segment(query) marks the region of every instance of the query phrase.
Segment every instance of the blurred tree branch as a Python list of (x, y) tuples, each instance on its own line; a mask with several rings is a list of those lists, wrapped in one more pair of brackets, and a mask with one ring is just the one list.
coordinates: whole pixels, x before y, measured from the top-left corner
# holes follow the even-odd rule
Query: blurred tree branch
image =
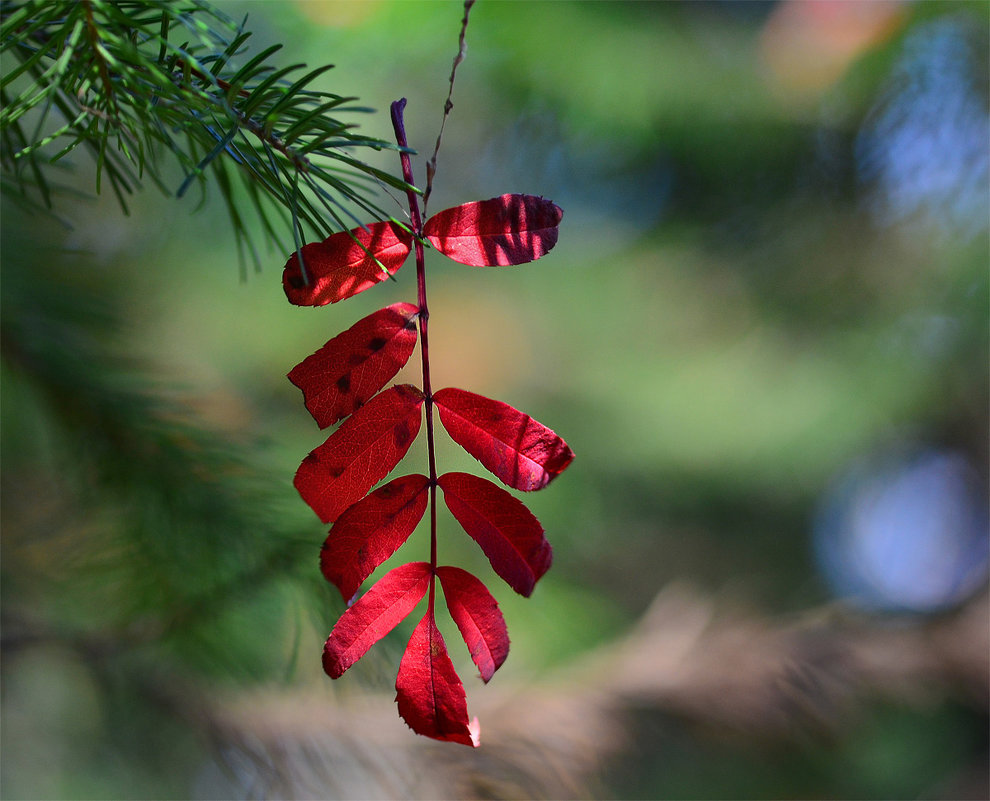
[[(321, 694), (318, 699), (301, 693), (252, 695), (197, 707), (210, 710), (201, 721), (239, 779), (257, 781), (268, 797), (548, 798), (589, 796), (601, 766), (632, 746), (627, 717), (638, 710), (653, 710), (677, 720), (689, 731), (707, 731), (718, 737), (766, 744), (837, 738), (870, 707), (884, 701), (917, 707), (945, 697), (985, 709), (990, 653), (987, 597), (979, 597), (957, 611), (937, 618), (880, 619), (831, 606), (809, 611), (798, 620), (775, 619), (717, 602), (680, 583), (664, 589), (638, 625), (624, 638), (587, 655), (572, 667), (547, 674), (540, 683), (488, 688), (476, 711), (485, 721), (482, 748), (466, 755), (409, 734), (392, 721), (380, 698), (366, 697), (335, 702)], [(328, 709), (325, 715), (313, 716), (316, 706)]]

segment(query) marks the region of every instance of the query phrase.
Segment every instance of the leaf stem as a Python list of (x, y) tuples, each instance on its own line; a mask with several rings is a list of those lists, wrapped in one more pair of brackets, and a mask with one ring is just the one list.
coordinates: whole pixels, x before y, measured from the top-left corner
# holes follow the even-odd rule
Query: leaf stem
[(434, 435), (433, 402), (430, 375), (428, 329), (429, 314), (426, 289), (425, 258), (422, 236), (423, 221), (415, 188), (403, 119), (403, 113), (407, 99), (403, 98), (391, 103), (391, 118), (400, 154), (401, 165), (410, 211), (410, 218), (413, 230), (416, 263), (419, 316), (420, 347), (422, 360), (423, 386), (428, 450), (430, 489), (430, 527), (431, 555), (430, 562), (432, 570), (429, 597), (429, 615), (433, 612), (435, 592), (435, 580), (437, 565), (437, 525), (436, 500), (437, 478)]

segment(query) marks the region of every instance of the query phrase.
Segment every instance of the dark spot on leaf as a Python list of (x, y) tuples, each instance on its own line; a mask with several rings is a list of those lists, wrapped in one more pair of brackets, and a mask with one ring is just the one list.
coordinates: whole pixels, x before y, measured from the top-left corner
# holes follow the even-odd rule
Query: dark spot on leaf
[(379, 337), (375, 337), (369, 342), (368, 346), (371, 351), (375, 352), (381, 349), (387, 344), (387, 340), (383, 338)]
[(350, 379), (348, 375), (343, 375), (336, 381), (336, 385), (339, 391), (343, 393), (348, 393), (350, 390)]
[(409, 442), (411, 437), (411, 433), (407, 422), (403, 422), (394, 427), (393, 431), (394, 443), (397, 448), (404, 448)]
[(289, 285), (294, 289), (300, 289), (304, 287), (305, 283), (301, 274), (302, 273), (293, 273), (289, 275), (288, 280)]

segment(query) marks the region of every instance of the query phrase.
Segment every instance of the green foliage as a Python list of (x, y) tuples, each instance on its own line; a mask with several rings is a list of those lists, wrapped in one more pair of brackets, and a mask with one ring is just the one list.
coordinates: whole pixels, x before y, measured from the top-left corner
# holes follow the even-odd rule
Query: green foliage
[[(24, 510), (45, 503), (50, 531), (40, 540), (57, 542), (58, 560), (18, 566), (3, 576), (16, 587), (47, 588), (57, 600), (51, 609), (32, 603), (31, 615), (16, 603), (5, 609), (8, 621), (43, 615), (57, 621), (62, 634), (81, 633), (94, 618), (111, 638), (135, 647), (151, 642), (172, 646), (197, 668), (219, 661), (227, 675), (258, 672), (242, 664), (242, 650), (230, 641), (186, 654), (188, 642), (224, 618), (230, 604), (252, 603), (259, 592), (270, 590), (272, 579), (310, 568), (312, 544), (306, 527), (278, 512), (278, 500), (286, 488), (246, 455), (251, 442), (205, 425), (188, 398), (165, 389), (147, 375), (148, 366), (121, 350), (123, 287), (110, 285), (88, 259), (41, 252), (48, 268), (40, 272), (26, 268), (24, 254), (32, 252), (26, 237), (7, 235), (2, 242), (11, 268), (5, 271), (2, 310), (4, 405), (23, 422), (20, 427), (4, 426), (3, 437), (13, 456), (2, 487), (26, 503), (13, 505)], [(10, 542), (15, 552), (33, 538)]]
[[(259, 265), (252, 230), (285, 249), (280, 233), (290, 225), (297, 249), (309, 232), (318, 238), (360, 222), (351, 208), (381, 217), (383, 212), (368, 199), (376, 182), (404, 188), (403, 182), (350, 154), (354, 148), (379, 150), (393, 145), (353, 133), (353, 126), (331, 115), (362, 110), (350, 98), (313, 88), (332, 64), (309, 70), (302, 63), (278, 64), (273, 59), (282, 47), (274, 44), (249, 58), (244, 55), (251, 32), (201, 0), (62, 0), (47, 2), (10, 0), (0, 4), (0, 54), (3, 60), (1, 128), (3, 192), (52, 208), (57, 185), (51, 180), (51, 168), (82, 146), (95, 159), (97, 192), (107, 182), (126, 213), (127, 197), (144, 182), (152, 182), (168, 195), (173, 192), (166, 166), (172, 161), (185, 176), (175, 193), (181, 197), (192, 185), (214, 183), (224, 198), (240, 249), (246, 245)], [(260, 227), (249, 221), (248, 209), (256, 213)]]

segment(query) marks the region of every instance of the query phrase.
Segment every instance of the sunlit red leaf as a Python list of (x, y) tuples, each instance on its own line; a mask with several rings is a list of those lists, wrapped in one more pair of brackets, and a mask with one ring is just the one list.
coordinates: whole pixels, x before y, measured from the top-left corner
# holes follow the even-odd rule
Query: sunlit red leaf
[(453, 472), (445, 474), (438, 479), (447, 507), (469, 535), (476, 540), (490, 561), (495, 572), (517, 592), (525, 596), (531, 595), (537, 580), (549, 569), (552, 559), (552, 549), (539, 522), (522, 502), (486, 479), (466, 473)]
[(456, 261), (473, 266), (514, 265), (532, 261), (547, 253), (556, 243), (563, 211), (552, 202), (541, 197), (522, 194), (506, 194), (499, 197), (465, 204), (438, 212), (425, 223), (423, 233), (436, 249)]
[(325, 643), (323, 655), (323, 666), (326, 673), (333, 678), (339, 678), (347, 669), (361, 658), (373, 644), (386, 635), (412, 611), (425, 594), (429, 586), (432, 573), (429, 563), (417, 562), (400, 566), (387, 573), (341, 616)]
[(423, 401), (422, 392), (410, 385), (397, 385), (377, 395), (354, 413), (328, 439), (305, 458), (296, 473), (294, 483), (301, 496), (325, 523), (333, 522), (349, 507), (363, 497), (375, 484), (389, 473), (406, 453), (419, 431), (421, 423), (420, 407)]
[(443, 638), (435, 623), (431, 608), (414, 630), (401, 661), (396, 682), (398, 712), (414, 732), (431, 738), (474, 746), (479, 745), (477, 721), (469, 722), (467, 711), (465, 691), (448, 655)]
[(505, 621), (496, 601), (481, 581), (468, 572), (454, 566), (442, 566), (437, 569), (449, 611), (467, 645), (472, 659), (478, 668), (482, 679), (487, 683), (499, 667), (504, 663), (509, 651), (509, 639)]
[(550, 429), (507, 404), (456, 388), (444, 388), (433, 395), (443, 426), (452, 438), (508, 486), (525, 491), (540, 490), (568, 466), (574, 455), (566, 443)]
[(352, 413), (383, 387), (408, 360), (414, 349), (417, 338), (415, 321), (419, 308), (409, 303), (397, 303), (370, 314), (330, 341), (291, 370), (287, 376), (303, 393), (306, 406), (321, 428), (332, 424)]
[(352, 598), (366, 578), (403, 544), (421, 519), (426, 508), (429, 479), (422, 475), (411, 475), (397, 478), (377, 489), (347, 509), (334, 524), (321, 550), (321, 568), (324, 576), (340, 590), (345, 601)]
[(321, 242), (307, 244), (301, 248), (307, 282), (300, 267), (298, 256), (295, 252), (288, 259), (283, 272), (283, 287), (289, 301), (296, 305), (317, 306), (340, 301), (363, 291), (387, 278), (386, 271), (391, 275), (402, 266), (411, 248), (411, 235), (396, 224), (386, 221), (334, 234)]

